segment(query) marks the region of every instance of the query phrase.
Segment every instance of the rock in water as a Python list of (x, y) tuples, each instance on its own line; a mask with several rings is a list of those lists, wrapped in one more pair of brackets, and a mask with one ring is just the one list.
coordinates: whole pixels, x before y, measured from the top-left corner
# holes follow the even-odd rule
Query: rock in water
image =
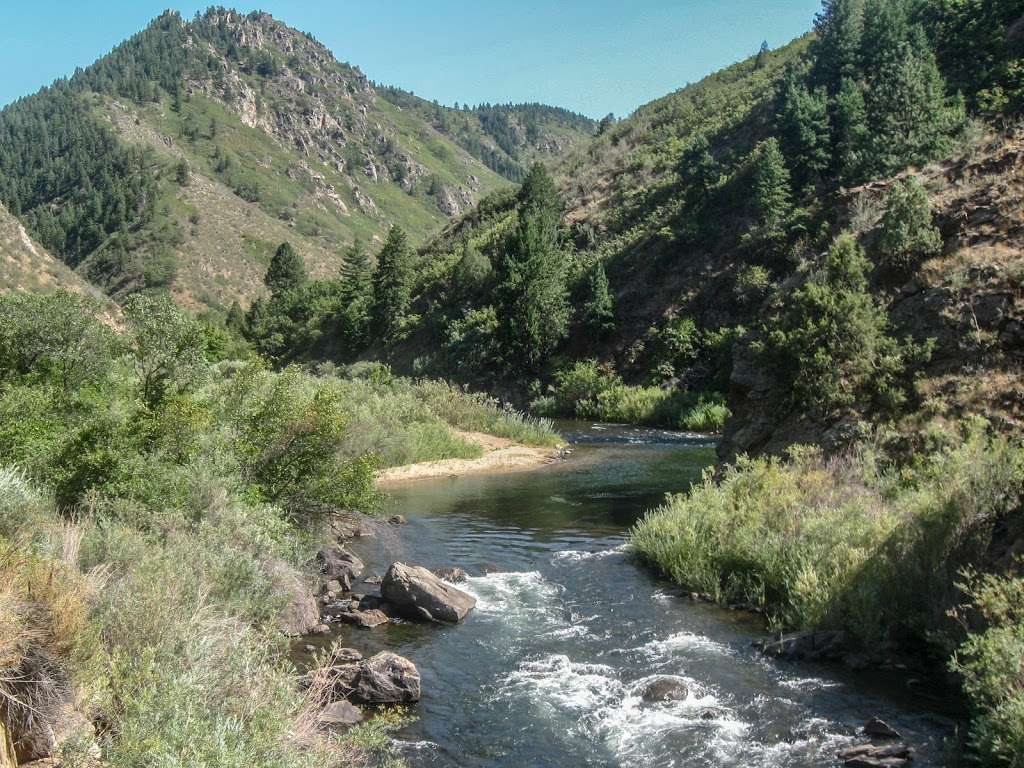
[(363, 628), (372, 628), (388, 622), (388, 617), (381, 611), (377, 609), (363, 611), (359, 610), (341, 613), (338, 618), (343, 622), (350, 623)]
[(412, 703), (420, 700), (421, 694), (421, 681), (419, 672), (411, 661), (394, 653), (383, 651), (365, 661), (333, 667), (329, 672), (334, 694), (345, 698), (351, 702), (370, 705)]
[(837, 757), (847, 768), (900, 768), (910, 762), (913, 758), (913, 751), (904, 744), (899, 744), (881, 747), (869, 744), (865, 744), (845, 749), (837, 753)]
[(361, 711), (347, 700), (340, 700), (327, 705), (319, 714), (319, 722), (327, 727), (342, 728), (354, 726), (364, 719)]
[(825, 630), (790, 634), (783, 636), (780, 640), (761, 644), (761, 649), (766, 655), (785, 660), (833, 661), (842, 659), (848, 649), (848, 637), (843, 631)]
[(459, 567), (443, 567), (434, 569), (433, 573), (441, 579), (451, 583), (463, 583), (468, 577), (467, 571)]
[(392, 604), (399, 613), (409, 618), (447, 623), (456, 623), (462, 620), (476, 604), (476, 598), (446, 583), (425, 568), (394, 563), (388, 570), (382, 582), (381, 591), (385, 600)]
[(344, 590), (350, 590), (353, 583), (364, 570), (364, 564), (360, 559), (343, 548), (336, 546), (329, 546), (320, 550), (316, 557), (321, 573), (330, 580), (336, 580)]
[(658, 675), (643, 682), (639, 692), (643, 701), (651, 703), (656, 702), (674, 701), (685, 699), (688, 694), (688, 690), (684, 679), (673, 675)]
[(277, 619), (279, 629), (286, 637), (296, 637), (313, 633), (321, 623), (320, 612), (315, 597), (309, 593), (301, 593), (294, 596), (279, 613)]
[(879, 718), (873, 716), (865, 725), (862, 732), (869, 737), (881, 739), (897, 739), (901, 738), (901, 734)]

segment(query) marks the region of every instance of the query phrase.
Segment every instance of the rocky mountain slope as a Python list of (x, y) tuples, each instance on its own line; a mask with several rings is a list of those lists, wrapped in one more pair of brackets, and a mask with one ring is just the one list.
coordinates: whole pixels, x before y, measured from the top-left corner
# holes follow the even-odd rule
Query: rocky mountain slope
[[(358, 68), (340, 62), (320, 43), (265, 14), (212, 9), (188, 22), (169, 12), (90, 67), (0, 112), (0, 197), (39, 240), (83, 275), (117, 297), (145, 287), (167, 287), (191, 306), (226, 307), (234, 298), (250, 299), (261, 290), (260, 280), (275, 247), (286, 238), (302, 253), (315, 276), (335, 273), (343, 250), (357, 238), (371, 246), (394, 223), (406, 229), (414, 242), (423, 240), (489, 192), (510, 183), (481, 160), (489, 147), (454, 134), (445, 115), (463, 113), (438, 107), (426, 120), (422, 100), (409, 96), (416, 108), (406, 108), (390, 89), (382, 95)], [(531, 159), (541, 146), (553, 152), (571, 145), (589, 129), (585, 118), (559, 126), (542, 116), (511, 150)], [(505, 152), (502, 163), (489, 163), (514, 177), (520, 166)]]
[(99, 292), (62, 262), (52, 256), (38, 244), (34, 243), (22, 224), (0, 204), (0, 290), (48, 291), (61, 289), (79, 293), (95, 294)]

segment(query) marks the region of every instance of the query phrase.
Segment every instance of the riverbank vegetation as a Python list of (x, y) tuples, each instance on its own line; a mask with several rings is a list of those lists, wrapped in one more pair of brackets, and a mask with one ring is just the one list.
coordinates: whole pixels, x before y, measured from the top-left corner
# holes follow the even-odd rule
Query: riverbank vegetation
[(716, 478), (710, 472), (690, 492), (649, 513), (633, 530), (632, 541), (641, 556), (687, 590), (707, 594), (723, 604), (742, 604), (764, 609), (774, 630), (841, 629), (867, 652), (892, 643), (934, 663), (945, 659), (964, 642), (954, 664), (977, 711), (974, 734), (981, 748), (1009, 766), (1022, 733), (1019, 664), (999, 665), (1020, 648), (1021, 619), (1018, 581), (985, 577), (973, 591), (978, 607), (962, 627), (951, 614), (963, 598), (961, 569), (998, 566), (1024, 538), (1019, 512), (1024, 499), (1024, 448), (1019, 439), (993, 435), (981, 422), (962, 427), (930, 432), (931, 447), (918, 453), (909, 463), (891, 462), (878, 444), (862, 444), (841, 457), (825, 460), (816, 449), (795, 447), (786, 458), (741, 459)]
[(401, 721), (376, 721), (339, 739), (318, 733), (289, 661), (279, 617), (284, 606), (310, 592), (300, 568), (316, 549), (325, 518), (338, 509), (375, 509), (374, 473), (378, 467), (411, 461), (479, 455), (479, 447), (458, 437), (452, 426), (492, 431), (543, 444), (556, 442), (550, 426), (497, 407), (494, 402), (443, 384), (401, 380), (379, 365), (315, 376), (294, 367), (275, 372), (256, 361), (217, 361), (204, 326), (164, 297), (139, 294), (128, 303), (114, 330), (101, 303), (61, 292), (50, 296), (12, 293), (0, 297), (0, 569), (0, 658), (8, 735), (22, 760), (58, 749), (65, 766), (85, 766), (97, 751), (106, 763), (129, 767), (158, 764), (279, 766), (360, 765), (370, 758), (365, 745), (390, 750), (382, 731)]

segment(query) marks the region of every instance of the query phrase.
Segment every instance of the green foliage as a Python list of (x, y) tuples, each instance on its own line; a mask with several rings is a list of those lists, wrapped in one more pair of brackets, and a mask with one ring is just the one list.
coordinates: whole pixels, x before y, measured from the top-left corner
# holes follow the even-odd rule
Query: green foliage
[(494, 306), (489, 306), (468, 311), (462, 317), (451, 320), (446, 326), (442, 350), (447, 360), (448, 371), (461, 371), (463, 376), (469, 375), (482, 384), (496, 384), (495, 378), (498, 372), (498, 365), (501, 359), (501, 350), (498, 342), (499, 322)]
[(608, 422), (658, 426), (702, 432), (720, 432), (730, 414), (721, 396), (713, 393), (688, 392), (665, 388), (628, 386), (624, 383), (610, 364), (598, 364), (594, 359), (577, 362), (556, 372), (553, 394), (531, 402), (531, 411), (544, 416), (577, 418)]
[(872, 403), (889, 411), (906, 401), (910, 373), (930, 354), (930, 347), (916, 345), (909, 341), (901, 343), (889, 335), (887, 315), (868, 291), (867, 275), (871, 265), (852, 235), (843, 234), (833, 243), (820, 267), (811, 271), (801, 286), (784, 298), (781, 310), (768, 321), (766, 339), (761, 348), (766, 366), (775, 371), (785, 391), (791, 391), (795, 406), (807, 408), (817, 416), (829, 416), (858, 404)]
[(0, 378), (32, 376), (59, 387), (66, 393), (101, 382), (107, 375), (118, 346), (114, 332), (103, 322), (103, 305), (97, 300), (60, 291), (48, 296), (39, 294), (7, 293), (0, 296)]
[(766, 250), (770, 259), (776, 258), (786, 241), (789, 227), (793, 213), (793, 207), (790, 177), (778, 140), (772, 137), (759, 144), (755, 149), (750, 159), (750, 170), (753, 186), (751, 202), (755, 223), (746, 236), (747, 241)]
[(377, 269), (374, 276), (373, 287), (372, 325), (381, 341), (393, 340), (400, 330), (410, 308), (412, 283), (413, 254), (404, 231), (394, 225), (390, 231), (377, 260)]
[(499, 284), (495, 296), (502, 337), (511, 363), (524, 365), (535, 370), (542, 364), (568, 332), (569, 309), (566, 271), (567, 263), (560, 240), (560, 222), (561, 204), (553, 181), (543, 165), (537, 163), (531, 170), (520, 191), (517, 227), (497, 267)]
[(793, 73), (788, 80), (782, 92), (778, 116), (780, 140), (787, 156), (793, 159), (796, 178), (799, 187), (818, 180), (831, 164), (831, 135), (828, 106), (828, 96), (824, 86), (811, 91)]
[(374, 269), (369, 257), (357, 239), (346, 253), (340, 276), (340, 303), (337, 333), (348, 356), (353, 356), (365, 348), (369, 342), (370, 320), (370, 312), (373, 300), (373, 277)]
[(231, 398), (242, 403), (231, 415), (237, 431), (236, 448), (241, 458), (244, 476), (261, 489), (264, 499), (280, 505), (293, 516), (304, 518), (340, 509), (372, 507), (374, 500), (373, 476), (378, 463), (370, 455), (348, 460), (341, 454), (349, 419), (340, 394), (327, 383), (314, 383), (294, 369), (269, 378), (253, 370), (236, 378)]
[(201, 324), (177, 306), (168, 295), (135, 294), (124, 306), (124, 314), (129, 329), (128, 344), (134, 363), (141, 399), (148, 405), (155, 406), (172, 393), (190, 391), (201, 381), (205, 373), (204, 356), (205, 340)]
[(1024, 668), (1021, 661), (1024, 657), (1024, 579), (1018, 576), (980, 575), (970, 572), (967, 582), (960, 586), (972, 601), (959, 612), (966, 622), (982, 627), (970, 632), (950, 663), (950, 668), (960, 676), (974, 715), (970, 731), (970, 744), (984, 764), (1017, 768), (1024, 765)]
[(958, 559), (984, 550), (992, 536), (991, 521), (1009, 514), (1021, 497), (1024, 480), (1024, 452), (1018, 445), (974, 431), (955, 447), (917, 458), (913, 471), (888, 469), (877, 453), (865, 447), (843, 462), (825, 462), (810, 449), (794, 450), (790, 459), (741, 459), (717, 480), (711, 472), (686, 495), (672, 497), (666, 505), (648, 514), (634, 529), (631, 540), (641, 554), (685, 589), (709, 594), (723, 603), (745, 603), (764, 606), (779, 629), (838, 628), (870, 645), (884, 639), (924, 644), (956, 630), (947, 616)]
[(925, 258), (936, 255), (941, 251), (942, 240), (938, 228), (933, 224), (931, 208), (926, 191), (915, 177), (911, 176), (904, 181), (895, 182), (887, 194), (885, 201), (885, 211), (881, 220), (878, 249), (884, 264), (899, 269), (905, 269)]
[(264, 282), (273, 297), (275, 296), (299, 289), (304, 286), (308, 279), (305, 265), (301, 257), (288, 242), (284, 242), (277, 248), (264, 278)]
[(582, 314), (583, 320), (588, 330), (595, 334), (599, 340), (615, 330), (615, 309), (614, 300), (603, 264), (596, 261), (586, 274), (585, 299)]

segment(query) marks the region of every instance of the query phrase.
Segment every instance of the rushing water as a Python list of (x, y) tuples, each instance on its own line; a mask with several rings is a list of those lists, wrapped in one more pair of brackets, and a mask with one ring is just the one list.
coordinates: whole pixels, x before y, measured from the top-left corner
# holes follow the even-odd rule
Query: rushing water
[[(938, 765), (948, 721), (931, 714), (912, 681), (879, 674), (857, 677), (833, 667), (772, 662), (755, 653), (750, 641), (763, 635), (763, 626), (750, 616), (684, 600), (671, 585), (643, 569), (631, 558), (625, 538), (629, 526), (668, 492), (684, 491), (713, 460), (713, 447), (707, 440), (648, 430), (571, 426), (567, 433), (576, 446), (568, 461), (536, 472), (418, 482), (394, 490), (388, 512), (406, 515), (409, 524), (390, 528), (354, 547), (378, 576), (395, 560), (432, 567), (459, 565), (473, 575), (462, 587), (478, 598), (477, 608), (458, 626), (393, 625), (369, 631), (344, 628), (342, 640), (368, 653), (387, 647), (413, 660), (422, 673), (423, 699), (414, 712), (419, 719), (400, 734), (407, 763), (414, 768), (433, 766), (573, 767), (578, 766), (812, 766), (833, 764), (836, 749), (853, 742), (858, 727), (877, 714), (897, 728), (917, 751), (916, 766)], [(637, 693), (645, 678), (658, 673), (685, 677), (689, 692), (684, 700), (646, 705)]]

